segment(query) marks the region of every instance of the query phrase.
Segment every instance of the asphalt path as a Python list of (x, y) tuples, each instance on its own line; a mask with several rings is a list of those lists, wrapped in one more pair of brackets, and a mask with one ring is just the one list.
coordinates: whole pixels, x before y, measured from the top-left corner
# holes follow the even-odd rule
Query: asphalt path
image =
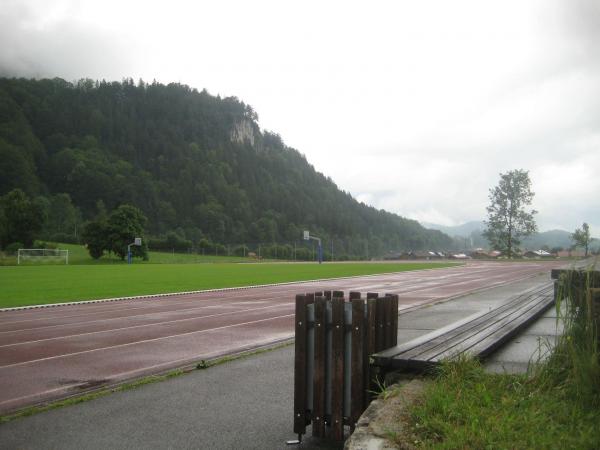
[(213, 358), (283, 341), (293, 337), (294, 297), (299, 293), (329, 290), (392, 293), (399, 295), (401, 310), (461, 295), (475, 290), (497, 286), (549, 270), (559, 264), (544, 262), (511, 263), (471, 262), (465, 266), (314, 282), (159, 297), (0, 312), (0, 413), (5, 413), (31, 405), (81, 393), (85, 391)]
[(0, 449), (97, 450), (124, 449), (220, 449), (301, 450), (331, 448), (340, 448), (344, 445), (306, 437), (300, 447), (286, 447), (285, 440), (297, 438), (293, 433), (293, 345), (271, 352), (198, 371), (130, 391), (119, 392), (88, 402), (53, 410), (0, 425)]

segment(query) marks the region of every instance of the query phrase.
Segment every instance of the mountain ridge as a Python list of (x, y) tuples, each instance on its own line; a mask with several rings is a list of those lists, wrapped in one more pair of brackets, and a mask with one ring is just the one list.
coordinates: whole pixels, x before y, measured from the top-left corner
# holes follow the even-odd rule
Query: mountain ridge
[[(489, 246), (486, 239), (481, 234), (485, 227), (484, 221), (470, 221), (456, 226), (447, 226), (435, 224), (427, 222), (420, 222), (425, 228), (440, 231), (454, 238), (468, 239), (473, 240), (473, 247), (485, 247)], [(567, 249), (573, 245), (573, 241), (571, 238), (572, 233), (561, 229), (553, 229), (539, 232), (522, 240), (522, 247), (532, 251), (542, 247)]]
[[(304, 229), (336, 244), (341, 252), (351, 256), (380, 255), (391, 250), (436, 248), (447, 249), (453, 241), (441, 232), (427, 230), (415, 221), (359, 202), (348, 193), (340, 190), (330, 178), (316, 170), (299, 151), (285, 145), (279, 134), (260, 130), (257, 113), (250, 106), (234, 97), (221, 98), (185, 85), (137, 82), (128, 79), (118, 82), (83, 80), (73, 83), (58, 79), (32, 79), (0, 78), (0, 196), (16, 187), (53, 205), (56, 196), (66, 194), (62, 199), (71, 213), (84, 220), (93, 218), (103, 207), (111, 209), (125, 202), (137, 206), (148, 216), (149, 232), (156, 237), (172, 233), (195, 244), (204, 239), (220, 243), (269, 242), (288, 242), (300, 240)], [(64, 235), (74, 225), (58, 224), (48, 235), (60, 229)]]

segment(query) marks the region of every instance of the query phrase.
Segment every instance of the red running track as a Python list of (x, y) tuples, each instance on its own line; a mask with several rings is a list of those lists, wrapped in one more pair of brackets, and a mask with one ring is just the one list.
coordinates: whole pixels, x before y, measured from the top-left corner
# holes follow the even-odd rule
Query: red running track
[(0, 414), (30, 405), (80, 393), (86, 390), (195, 363), (199, 361), (266, 345), (293, 337), (294, 297), (298, 293), (332, 290), (390, 293), (399, 294), (401, 310), (445, 299), (483, 288), (493, 287), (549, 270), (559, 264), (537, 262), (513, 264), (488, 262), (473, 262), (459, 267), (350, 278), (337, 280), (180, 295), (0, 312)]

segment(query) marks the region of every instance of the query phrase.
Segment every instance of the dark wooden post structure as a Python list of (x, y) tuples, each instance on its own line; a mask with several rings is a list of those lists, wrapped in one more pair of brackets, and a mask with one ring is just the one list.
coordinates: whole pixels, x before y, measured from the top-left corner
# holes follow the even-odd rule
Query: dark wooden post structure
[(398, 296), (389, 294), (382, 296), (369, 292), (364, 299), (359, 292), (351, 292), (347, 303), (342, 291), (325, 291), (311, 294), (296, 296), (295, 330), (296, 334), (294, 392), (294, 432), (301, 438), (306, 432), (307, 425), (312, 424), (312, 435), (321, 438), (328, 436), (337, 441), (343, 440), (345, 424), (353, 429), (362, 413), (370, 403), (373, 377), (369, 361), (369, 356), (397, 343)]
[(325, 387), (325, 375), (326, 365), (325, 354), (326, 332), (326, 299), (320, 296), (315, 298), (314, 342), (314, 364), (313, 387), (312, 435), (316, 437), (324, 437), (325, 435)]

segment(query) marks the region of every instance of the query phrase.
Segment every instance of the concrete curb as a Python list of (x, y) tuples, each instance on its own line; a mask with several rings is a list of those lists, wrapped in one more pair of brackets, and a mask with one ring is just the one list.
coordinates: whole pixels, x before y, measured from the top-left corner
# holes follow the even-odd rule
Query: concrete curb
[(413, 448), (407, 437), (404, 421), (402, 419), (408, 408), (422, 396), (425, 388), (425, 381), (415, 378), (401, 384), (394, 385), (387, 388), (393, 393), (390, 398), (373, 400), (361, 416), (353, 433), (345, 442), (344, 450), (378, 450), (399, 449), (398, 445), (390, 439), (394, 437), (403, 441), (403, 448)]

